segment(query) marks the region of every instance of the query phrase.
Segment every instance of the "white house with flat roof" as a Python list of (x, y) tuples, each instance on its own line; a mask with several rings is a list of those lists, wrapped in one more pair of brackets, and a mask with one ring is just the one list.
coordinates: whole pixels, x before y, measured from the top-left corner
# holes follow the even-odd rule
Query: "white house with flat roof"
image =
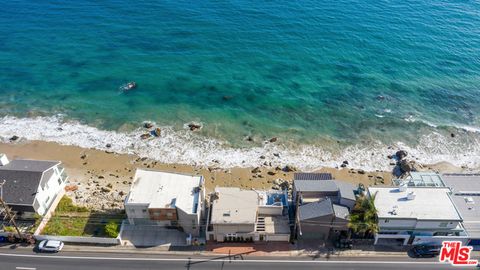
[(377, 212), (379, 231), (375, 237), (375, 244), (384, 245), (400, 245), (430, 243), (440, 243), (446, 239), (466, 242), (466, 235), (462, 223), (462, 217), (453, 202), (448, 188), (407, 187), (402, 185), (401, 187), (369, 187), (368, 192), (369, 196), (375, 196), (375, 205)]
[(212, 195), (210, 210), (210, 217), (208, 221), (206, 234), (208, 240), (221, 242), (228, 241), (236, 242), (250, 239), (253, 241), (289, 241), (290, 237), (290, 230), (288, 212), (287, 196), (286, 192), (276, 191), (266, 191), (246, 190), (230, 187), (217, 187)]
[(197, 176), (142, 169), (137, 169), (135, 175), (130, 191), (125, 200), (125, 210), (130, 224), (141, 225), (157, 225), (179, 229), (194, 236), (198, 237), (201, 217), (204, 210), (204, 202), (205, 192), (203, 186), (204, 181), (203, 176)]
[(468, 240), (467, 245), (472, 246), (476, 250), (480, 250), (480, 178), (480, 174), (443, 174), (443, 181), (451, 190), (451, 196), (456, 207), (459, 211), (463, 219), (463, 226), (465, 229), (468, 236)]

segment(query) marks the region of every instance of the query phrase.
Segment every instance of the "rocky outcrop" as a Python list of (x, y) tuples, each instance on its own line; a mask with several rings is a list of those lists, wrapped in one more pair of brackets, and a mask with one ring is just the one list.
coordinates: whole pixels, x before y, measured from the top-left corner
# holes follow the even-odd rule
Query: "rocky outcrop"
[(199, 123), (193, 122), (191, 122), (187, 124), (186, 125), (190, 131), (194, 131), (201, 130), (203, 126)]

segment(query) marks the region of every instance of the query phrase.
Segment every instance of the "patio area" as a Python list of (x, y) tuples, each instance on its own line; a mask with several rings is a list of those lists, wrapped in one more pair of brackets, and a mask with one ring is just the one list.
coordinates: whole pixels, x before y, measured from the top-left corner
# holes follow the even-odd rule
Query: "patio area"
[(167, 246), (165, 247), (174, 246), (186, 246), (187, 244), (186, 240), (187, 234), (183, 232), (173, 229), (168, 229), (164, 227), (148, 225), (138, 225), (124, 224), (123, 229), (120, 236), (122, 240), (122, 245), (129, 245), (137, 247), (144, 247)]

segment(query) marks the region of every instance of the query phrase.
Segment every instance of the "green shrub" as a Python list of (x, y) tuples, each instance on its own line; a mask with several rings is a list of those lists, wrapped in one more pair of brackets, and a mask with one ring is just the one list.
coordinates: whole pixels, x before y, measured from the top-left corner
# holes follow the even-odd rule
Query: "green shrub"
[(113, 221), (111, 221), (106, 224), (104, 229), (105, 231), (105, 233), (108, 237), (115, 238), (118, 236), (119, 232), (119, 224)]
[(72, 199), (66, 196), (64, 196), (60, 201), (56, 209), (56, 212), (89, 212), (89, 209), (85, 207), (81, 206), (77, 206), (73, 204)]
[(16, 230), (14, 226), (5, 226), (3, 227), (5, 232), (16, 232)]

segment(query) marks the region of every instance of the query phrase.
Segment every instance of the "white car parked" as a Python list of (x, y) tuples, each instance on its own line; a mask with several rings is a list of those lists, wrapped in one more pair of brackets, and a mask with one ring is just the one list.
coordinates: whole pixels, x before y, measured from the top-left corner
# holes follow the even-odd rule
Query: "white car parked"
[(55, 240), (42, 240), (38, 245), (38, 251), (43, 252), (58, 252), (63, 249), (64, 244), (63, 242)]

